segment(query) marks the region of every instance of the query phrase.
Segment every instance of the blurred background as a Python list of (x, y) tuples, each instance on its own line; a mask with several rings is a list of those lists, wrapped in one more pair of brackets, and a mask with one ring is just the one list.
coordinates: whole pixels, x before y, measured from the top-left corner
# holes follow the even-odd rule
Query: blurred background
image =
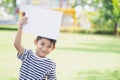
[[(0, 0), (0, 50), (1, 48), (0, 57), (0, 80), (18, 80), (19, 73), (19, 69), (21, 62), (17, 59), (16, 55), (17, 51), (15, 49), (13, 45), (14, 40), (16, 31), (17, 31), (17, 23), (21, 18), (24, 14), (24, 5), (31, 5), (54, 10), (63, 12), (63, 16), (60, 31), (60, 36), (58, 42), (56, 46), (57, 48), (48, 56), (54, 59), (57, 64), (57, 76), (58, 80), (120, 80), (120, 8), (120, 0)], [(23, 44), (28, 50), (29, 48), (34, 50), (34, 45), (33, 43), (34, 37), (31, 35), (23, 33)]]

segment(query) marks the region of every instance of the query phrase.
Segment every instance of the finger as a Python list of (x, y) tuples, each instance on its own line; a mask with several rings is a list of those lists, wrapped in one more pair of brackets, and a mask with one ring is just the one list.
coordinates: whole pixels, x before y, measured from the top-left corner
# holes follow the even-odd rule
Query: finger
[(27, 17), (23, 17), (22, 20), (27, 20), (28, 18)]
[(26, 20), (22, 22), (23, 25), (27, 24), (27, 20)]
[(28, 22), (23, 23), (26, 25)]
[(26, 20), (28, 20), (28, 17), (26, 17)]

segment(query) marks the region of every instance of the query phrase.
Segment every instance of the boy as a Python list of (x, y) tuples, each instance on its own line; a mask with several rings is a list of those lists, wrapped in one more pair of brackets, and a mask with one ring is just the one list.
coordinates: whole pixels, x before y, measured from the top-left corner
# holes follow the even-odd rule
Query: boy
[(43, 37), (38, 36), (34, 41), (34, 43), (36, 47), (36, 52), (34, 53), (33, 54), (32, 50), (28, 50), (26, 49), (21, 45), (22, 31), (24, 25), (27, 24), (27, 17), (23, 17), (19, 23), (18, 24), (18, 29), (14, 43), (14, 45), (16, 49), (18, 52), (17, 56), (22, 62), (22, 64), (20, 70), (20, 75), (19, 79), (22, 80), (47, 80), (45, 79), (50, 80), (56, 80), (56, 66), (54, 62), (50, 59), (49, 59), (46, 57), (55, 47), (56, 40), (50, 39)]

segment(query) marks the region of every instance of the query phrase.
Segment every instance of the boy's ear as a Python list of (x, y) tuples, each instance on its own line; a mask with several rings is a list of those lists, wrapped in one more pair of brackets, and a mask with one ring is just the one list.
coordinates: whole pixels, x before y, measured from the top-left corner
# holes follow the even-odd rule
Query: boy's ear
[(53, 50), (57, 47), (54, 46), (52, 50)]
[(34, 43), (36, 46), (37, 42), (37, 41), (38, 40), (34, 39)]

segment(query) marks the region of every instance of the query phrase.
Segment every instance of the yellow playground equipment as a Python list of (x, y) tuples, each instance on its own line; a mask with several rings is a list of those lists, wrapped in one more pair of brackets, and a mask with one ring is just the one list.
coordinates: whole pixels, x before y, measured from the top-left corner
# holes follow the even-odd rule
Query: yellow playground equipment
[[(63, 14), (71, 15), (73, 18), (74, 22), (74, 26), (76, 26), (76, 12), (74, 8), (65, 8), (67, 9), (61, 8), (53, 8), (53, 10), (59, 11), (63, 12)], [(25, 14), (23, 12), (19, 12), (19, 19), (21, 19), (21, 17)]]
[[(46, 3), (47, 6), (50, 6), (47, 8), (51, 9), (63, 12), (63, 14), (71, 15), (74, 21), (74, 24), (72, 25), (76, 26), (76, 12), (74, 8), (70, 8), (70, 6), (68, 9), (68, 4), (69, 6), (68, 1), (70, 0), (21, 0), (21, 4), (27, 5), (27, 4), (35, 6), (33, 5), (42, 5)], [(19, 18), (20, 20), (23, 15), (24, 15), (23, 12), (19, 12)], [(52, 6), (58, 6), (56, 7), (50, 7)], [(42, 2), (43, 2), (43, 3), (42, 4)], [(48, 3), (50, 4), (47, 4)], [(52, 4), (52, 5), (51, 6), (51, 4)]]
[(52, 9), (55, 10), (63, 12), (63, 14), (71, 15), (73, 17), (74, 21), (74, 26), (76, 26), (76, 12), (74, 8), (64, 8), (66, 9), (62, 8), (56, 8)]

